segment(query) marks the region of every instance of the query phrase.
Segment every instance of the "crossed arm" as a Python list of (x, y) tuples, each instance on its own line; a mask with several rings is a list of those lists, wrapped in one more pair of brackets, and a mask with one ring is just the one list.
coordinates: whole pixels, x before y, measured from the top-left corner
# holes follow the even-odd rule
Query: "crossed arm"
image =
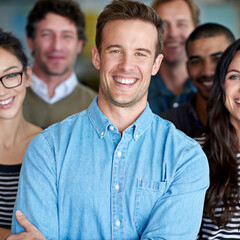
[(37, 228), (33, 225), (32, 225), (21, 211), (17, 210), (15, 214), (16, 218), (18, 222), (25, 230), (26, 231), (18, 234), (14, 234), (6, 238), (6, 240), (46, 240), (45, 238)]

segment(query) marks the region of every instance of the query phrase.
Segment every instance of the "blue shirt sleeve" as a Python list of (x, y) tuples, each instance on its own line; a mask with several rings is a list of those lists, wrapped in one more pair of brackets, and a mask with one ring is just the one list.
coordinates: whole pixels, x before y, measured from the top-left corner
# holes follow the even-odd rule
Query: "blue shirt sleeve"
[(200, 146), (197, 143), (195, 146), (184, 150), (179, 157), (179, 163), (174, 178), (166, 192), (156, 203), (153, 208), (147, 225), (140, 239), (156, 239), (179, 240), (195, 240), (201, 224), (205, 193), (209, 185), (209, 169), (206, 157)]
[[(46, 239), (58, 239), (58, 214), (57, 207), (58, 209), (57, 194), (57, 185), (56, 172), (53, 153), (49, 147), (48, 141), (40, 134), (33, 139), (26, 152), (21, 171), (20, 176), (18, 192), (14, 210), (11, 233), (13, 234), (23, 232), (24, 230), (18, 223), (15, 217), (15, 211), (19, 209), (23, 212), (31, 223), (38, 227), (38, 228), (44, 235)], [(24, 201), (20, 200), (24, 199)]]

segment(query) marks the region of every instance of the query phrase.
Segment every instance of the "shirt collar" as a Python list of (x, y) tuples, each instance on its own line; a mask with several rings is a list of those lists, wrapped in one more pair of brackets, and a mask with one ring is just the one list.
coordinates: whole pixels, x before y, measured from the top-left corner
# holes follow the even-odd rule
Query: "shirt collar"
[(71, 94), (75, 88), (78, 83), (77, 77), (75, 72), (73, 72), (70, 77), (56, 87), (54, 96), (51, 98), (49, 98), (48, 93), (48, 87), (46, 83), (44, 82), (33, 73), (32, 77), (31, 88), (36, 95), (37, 95), (46, 102), (50, 104), (56, 103), (57, 102)]
[[(97, 101), (98, 97), (95, 98), (95, 99), (89, 107), (87, 111), (88, 113), (89, 118), (98, 134), (100, 138), (104, 138), (104, 135), (105, 137), (107, 131), (109, 130), (117, 132), (117, 127), (102, 113), (97, 104)], [(133, 138), (137, 141), (141, 136), (147, 129), (153, 121), (154, 115), (151, 110), (148, 103), (147, 104), (147, 105), (143, 112), (135, 122), (124, 131), (124, 133), (126, 132), (127, 133), (132, 132), (133, 136)]]

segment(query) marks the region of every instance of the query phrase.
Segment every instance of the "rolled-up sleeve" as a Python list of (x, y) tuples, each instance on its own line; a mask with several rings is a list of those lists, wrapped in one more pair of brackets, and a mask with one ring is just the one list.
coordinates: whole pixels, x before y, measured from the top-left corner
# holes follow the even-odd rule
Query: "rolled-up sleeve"
[(206, 191), (209, 185), (209, 170), (207, 158), (199, 145), (195, 143), (195, 145), (184, 149), (179, 156), (179, 161), (174, 178), (169, 184), (167, 178), (165, 183), (169, 185), (166, 192), (163, 196), (159, 198), (153, 208), (146, 227), (142, 235), (141, 239), (153, 239), (176, 240), (192, 240), (196, 239), (201, 223), (204, 201)]
[(45, 137), (41, 134), (37, 135), (29, 145), (25, 155), (20, 175), (17, 197), (14, 209), (12, 224), (12, 234), (23, 232), (24, 230), (18, 223), (15, 217), (15, 211), (19, 209), (23, 212), (31, 223), (36, 226), (47, 239), (58, 239), (58, 220), (57, 187), (56, 166), (54, 152), (51, 148), (51, 145)]

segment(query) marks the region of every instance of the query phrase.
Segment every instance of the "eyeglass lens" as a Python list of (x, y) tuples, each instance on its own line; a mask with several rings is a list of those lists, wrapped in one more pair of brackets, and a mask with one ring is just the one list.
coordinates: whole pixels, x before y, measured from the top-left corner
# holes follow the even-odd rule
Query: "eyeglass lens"
[(22, 73), (12, 73), (7, 75), (3, 77), (2, 76), (2, 81), (3, 85), (7, 88), (12, 88), (16, 87), (20, 85), (22, 80)]

